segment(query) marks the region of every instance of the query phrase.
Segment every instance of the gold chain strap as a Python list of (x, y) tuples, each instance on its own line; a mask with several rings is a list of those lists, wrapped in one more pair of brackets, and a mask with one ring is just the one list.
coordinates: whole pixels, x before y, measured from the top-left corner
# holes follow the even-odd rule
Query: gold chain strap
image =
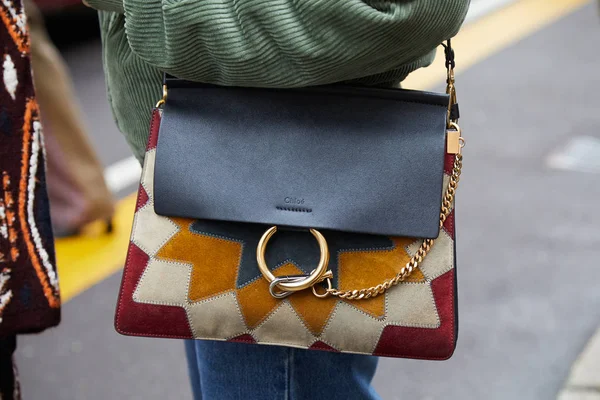
[[(441, 229), (451, 211), (462, 168), (462, 158), (461, 149), (464, 145), (464, 139), (460, 136), (461, 131), (457, 123), (457, 116), (452, 120), (452, 107), (457, 104), (454, 74), (454, 53), (448, 40), (446, 48), (447, 87), (446, 92), (450, 97), (448, 112), (448, 129), (455, 129), (452, 136), (456, 139), (453, 147), (457, 149), (451, 177), (441, 205), (440, 220), (439, 225)], [(327, 288), (324, 293), (319, 294), (313, 285), (313, 293), (318, 297), (334, 296), (349, 300), (359, 300), (372, 298), (382, 294), (392, 287), (407, 279), (423, 261), (434, 243), (435, 239), (425, 239), (415, 254), (411, 258), (407, 264), (392, 278), (372, 287), (352, 290), (340, 290), (331, 286), (331, 279), (326, 278), (327, 284)]]
[[(403, 268), (397, 273), (395, 277), (387, 280), (375, 286), (367, 288), (351, 290), (341, 290), (334, 288), (327, 288), (326, 292), (323, 296), (331, 295), (350, 300), (356, 300), (367, 299), (378, 296), (394, 286), (405, 280), (418, 267), (430, 250), (434, 242), (434, 239), (425, 239), (417, 252)], [(442, 203), (440, 215), (440, 229), (441, 229), (451, 211), (462, 168), (462, 154), (456, 154), (451, 177)]]

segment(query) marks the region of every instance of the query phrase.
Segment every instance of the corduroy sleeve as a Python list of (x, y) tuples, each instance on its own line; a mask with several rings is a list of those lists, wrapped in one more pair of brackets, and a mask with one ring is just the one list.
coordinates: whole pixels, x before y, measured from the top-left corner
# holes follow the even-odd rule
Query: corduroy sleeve
[(109, 11), (121, 13), (124, 13), (123, 0), (83, 0), (84, 4), (101, 11)]
[[(444, 40), (456, 34), (466, 14), (469, 0), (237, 0), (123, 0), (128, 41), (133, 52), (147, 63), (181, 78), (226, 85), (291, 87), (312, 85), (343, 81), (384, 73), (414, 62), (430, 52)], [(106, 9), (119, 6), (119, 0), (89, 0), (91, 5)]]

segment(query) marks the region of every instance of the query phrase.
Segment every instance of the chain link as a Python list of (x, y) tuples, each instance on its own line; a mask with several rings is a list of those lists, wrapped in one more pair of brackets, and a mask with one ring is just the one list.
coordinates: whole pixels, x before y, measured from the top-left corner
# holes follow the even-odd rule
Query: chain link
[[(330, 295), (349, 300), (359, 300), (373, 298), (383, 293), (392, 287), (397, 285), (411, 275), (414, 271), (423, 261), (434, 243), (434, 239), (425, 239), (415, 254), (403, 268), (392, 278), (372, 287), (352, 290), (341, 290), (334, 288), (327, 288), (326, 293)], [(441, 229), (451, 211), (462, 168), (462, 154), (456, 154), (451, 177), (447, 189), (443, 198), (440, 215), (440, 229)]]

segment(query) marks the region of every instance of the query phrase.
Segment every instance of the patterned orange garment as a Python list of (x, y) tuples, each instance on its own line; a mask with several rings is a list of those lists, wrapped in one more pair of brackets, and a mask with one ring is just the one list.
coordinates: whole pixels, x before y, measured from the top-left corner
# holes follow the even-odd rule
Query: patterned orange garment
[(26, 17), (20, 0), (0, 0), (0, 62), (2, 74), (0, 88), (0, 399), (20, 398), (10, 358), (14, 347), (14, 334), (38, 332), (58, 324), (60, 320), (60, 300), (45, 178), (45, 162), (44, 145), (38, 107), (35, 99), (30, 66), (29, 43)]

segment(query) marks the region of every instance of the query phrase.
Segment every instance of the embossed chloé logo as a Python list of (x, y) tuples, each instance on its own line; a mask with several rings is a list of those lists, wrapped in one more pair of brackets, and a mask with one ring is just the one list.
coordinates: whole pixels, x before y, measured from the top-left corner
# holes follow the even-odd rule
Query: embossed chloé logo
[(305, 199), (304, 198), (290, 197), (285, 197), (284, 202), (289, 205), (301, 205), (305, 203)]
[(305, 213), (312, 213), (312, 208), (305, 206), (305, 199), (298, 197), (285, 197), (284, 200), (285, 205), (279, 205), (274, 208), (280, 211), (290, 212)]

